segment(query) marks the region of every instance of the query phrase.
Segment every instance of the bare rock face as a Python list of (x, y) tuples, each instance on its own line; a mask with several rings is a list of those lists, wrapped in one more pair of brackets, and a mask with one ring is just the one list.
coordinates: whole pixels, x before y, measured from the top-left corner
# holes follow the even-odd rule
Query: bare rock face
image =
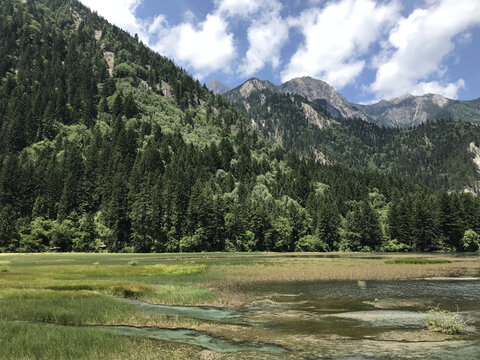
[(238, 87), (225, 93), (225, 95), (232, 103), (237, 104), (242, 104), (243, 108), (242, 110), (250, 111), (252, 104), (250, 103), (252, 100), (251, 95), (258, 95), (258, 99), (264, 106), (266, 99), (265, 92), (278, 92), (277, 87), (273, 84), (267, 81), (262, 81), (256, 78), (252, 78), (244, 83)]
[(94, 37), (96, 41), (100, 41), (102, 37), (103, 33), (103, 31), (101, 30), (95, 30), (94, 35)]
[(160, 88), (162, 92), (166, 98), (174, 98), (174, 94), (173, 90), (170, 85), (166, 82), (162, 80)]
[(108, 69), (110, 76), (112, 76), (115, 63), (115, 54), (112, 52), (108, 51), (104, 51), (104, 58), (106, 61), (108, 65)]
[(308, 77), (299, 78), (293, 79), (280, 86), (280, 91), (299, 95), (304, 97), (313, 102), (322, 103), (327, 109), (333, 116), (339, 116), (346, 118), (360, 118), (367, 121), (367, 117), (361, 112), (352, 108), (346, 99), (330, 85), (323, 81)]
[(309, 123), (314, 125), (321, 129), (325, 127), (330, 125), (330, 120), (323, 117), (316, 111), (314, 109), (312, 106), (306, 103), (302, 103), (302, 108), (306, 118), (309, 122)]
[(469, 146), (469, 150), (474, 156), (473, 162), (474, 162), (479, 172), (480, 172), (480, 147), (476, 146), (474, 142), (471, 142)]
[(249, 80), (242, 85), (239, 90), (240, 94), (243, 98), (248, 98), (253, 92), (257, 91), (272, 90), (276, 90), (274, 85), (271, 83), (267, 81), (262, 81), (258, 79), (254, 78)]
[(207, 88), (216, 94), (223, 94), (231, 90), (232, 89), (226, 86), (218, 80), (217, 79), (213, 79), (208, 83)]

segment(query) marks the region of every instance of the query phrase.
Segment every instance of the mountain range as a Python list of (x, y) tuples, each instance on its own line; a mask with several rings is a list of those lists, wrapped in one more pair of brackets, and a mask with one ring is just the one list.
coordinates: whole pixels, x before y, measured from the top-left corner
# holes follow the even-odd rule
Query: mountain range
[[(428, 94), (421, 96), (406, 95), (401, 97), (388, 100), (382, 100), (377, 103), (369, 105), (351, 103), (330, 85), (323, 81), (308, 77), (304, 77), (291, 80), (277, 87), (270, 82), (251, 79), (233, 90), (224, 94), (231, 99), (237, 99), (239, 94), (243, 96), (255, 88), (259, 90), (267, 88), (272, 92), (296, 94), (322, 106), (335, 118), (357, 118), (374, 123), (380, 126), (400, 128), (407, 128), (421, 124), (430, 120), (445, 119), (475, 123), (480, 123), (480, 98), (472, 101), (461, 101), (449, 99), (441, 95), (433, 94)], [(219, 87), (218, 80), (215, 86)]]
[[(476, 102), (454, 102), (437, 95), (427, 95), (420, 97), (407, 97), (367, 106), (357, 106), (350, 103), (331, 86), (322, 81), (306, 77), (292, 80), (280, 86), (254, 78), (225, 94), (226, 98), (249, 118), (251, 125), (257, 132), (274, 139), (278, 143), (304, 157), (311, 158), (325, 164), (336, 164), (362, 171), (377, 171), (405, 176), (433, 187), (461, 190), (476, 188), (480, 170), (473, 160), (476, 156), (473, 150), (480, 143), (480, 128), (468, 121), (457, 121), (444, 117), (436, 121), (426, 121), (427, 115), (420, 120), (420, 109), (433, 113), (441, 107), (452, 109), (470, 109)], [(381, 121), (383, 114), (398, 114), (402, 116), (388, 126)], [(417, 117), (413, 119), (408, 116), (413, 107), (417, 108)], [(418, 125), (405, 129), (407, 120), (411, 123), (417, 121)]]

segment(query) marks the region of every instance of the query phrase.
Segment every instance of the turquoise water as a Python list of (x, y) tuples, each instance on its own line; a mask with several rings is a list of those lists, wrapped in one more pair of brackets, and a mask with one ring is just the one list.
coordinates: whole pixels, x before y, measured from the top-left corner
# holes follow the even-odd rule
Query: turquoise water
[(192, 306), (176, 306), (156, 304), (152, 304), (137, 300), (129, 299), (121, 299), (125, 302), (134, 306), (139, 310), (143, 312), (159, 315), (176, 316), (193, 318), (201, 320), (217, 321), (240, 318), (243, 315), (241, 313), (226, 309), (212, 307)]
[(142, 328), (123, 326), (108, 326), (103, 328), (120, 335), (129, 336), (137, 336), (161, 340), (183, 343), (200, 346), (209, 350), (222, 353), (228, 352), (251, 351), (258, 351), (276, 353), (283, 353), (287, 351), (284, 348), (273, 344), (246, 342), (232, 342), (218, 337), (214, 337), (206, 333), (194, 330), (186, 329), (167, 329), (148, 327), (150, 328)]

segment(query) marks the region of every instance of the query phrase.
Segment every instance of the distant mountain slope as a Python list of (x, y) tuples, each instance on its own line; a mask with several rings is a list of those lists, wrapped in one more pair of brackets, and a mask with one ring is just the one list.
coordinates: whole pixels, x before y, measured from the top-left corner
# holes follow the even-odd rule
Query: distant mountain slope
[(383, 100), (377, 104), (367, 105), (363, 105), (351, 104), (352, 107), (357, 109), (365, 114), (370, 120), (382, 126), (393, 127), (406, 128), (423, 123), (429, 120), (444, 119), (450, 119), (456, 121), (460, 121), (476, 123), (480, 122), (480, 117), (479, 100), (467, 101), (455, 101), (436, 94), (426, 94), (428, 95), (418, 96), (407, 95), (402, 97), (389, 100)]
[(230, 87), (226, 86), (218, 80), (217, 79), (213, 79), (207, 84), (207, 88), (216, 94), (223, 94), (227, 92), (232, 89)]
[[(412, 129), (382, 128), (372, 122), (367, 122), (357, 118), (352, 119), (332, 116), (329, 107), (318, 101), (312, 101), (300, 95), (294, 95), (284, 89), (290, 89), (307, 94), (312, 98), (326, 94), (344, 103), (327, 84), (304, 78), (282, 87), (277, 87), (269, 82), (252, 79), (225, 94), (234, 105), (248, 116), (253, 127), (260, 133), (272, 137), (279, 143), (305, 157), (312, 158), (322, 163), (340, 165), (364, 171), (375, 170), (409, 177), (435, 188), (458, 189), (475, 188), (479, 178), (478, 167), (473, 160), (476, 155), (471, 150), (471, 143), (478, 144), (480, 140), (480, 130), (478, 126), (464, 122), (442, 121), (421, 124)], [(368, 108), (370, 117), (376, 117), (394, 106), (409, 101), (415, 102), (419, 98), (407, 97), (390, 102), (384, 101)], [(447, 100), (432, 96), (427, 103), (436, 102), (438, 107)], [(315, 86), (320, 84), (324, 92)], [(422, 109), (429, 110), (425, 103)], [(479, 103), (473, 102), (472, 107)], [(303, 88), (301, 92), (298, 83)]]

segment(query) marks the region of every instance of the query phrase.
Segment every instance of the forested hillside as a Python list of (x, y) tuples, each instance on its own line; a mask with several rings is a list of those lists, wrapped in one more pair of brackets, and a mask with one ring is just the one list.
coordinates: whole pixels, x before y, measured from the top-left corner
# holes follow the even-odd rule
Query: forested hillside
[[(373, 171), (363, 173), (300, 158), (268, 137), (251, 129), (251, 122), (219, 96), (215, 95), (168, 60), (150, 50), (139, 41), (90, 12), (77, 1), (55, 0), (22, 1), (18, 0), (1, 0), (0, 41), (0, 251), (34, 252), (49, 251), (129, 251), (150, 252), (203, 251), (386, 250), (477, 250), (480, 227), (480, 199), (468, 194), (437, 192), (407, 179)], [(381, 151), (376, 155), (378, 137), (397, 137), (398, 132), (379, 129), (370, 132), (366, 123), (351, 122), (351, 129), (364, 128), (357, 140), (371, 159), (367, 165), (353, 166), (358, 161), (365, 162), (357, 144), (340, 140), (344, 132), (332, 133), (331, 147), (342, 147), (337, 157), (348, 159), (344, 164), (357, 169), (385, 170), (374, 161), (387, 155)], [(464, 141), (465, 129), (455, 128), (452, 141)], [(441, 166), (429, 170), (438, 179), (442, 179)], [(323, 135), (306, 126), (312, 137)], [(409, 171), (387, 171), (411, 176)], [(304, 131), (292, 121), (293, 130)], [(414, 132), (419, 140), (424, 139), (421, 132)], [(391, 166), (404, 166), (392, 161)], [(444, 156), (450, 156), (446, 146)]]
[(245, 91), (243, 86), (226, 94), (234, 105), (254, 122), (256, 130), (266, 135), (274, 137), (278, 142), (302, 156), (316, 159), (331, 164), (337, 164), (361, 171), (378, 171), (407, 177), (435, 189), (455, 190), (476, 189), (480, 180), (479, 169), (473, 160), (475, 156), (471, 144), (478, 146), (480, 139), (480, 126), (471, 123), (440, 120), (425, 123), (409, 129), (384, 128), (360, 119), (333, 118), (322, 102), (312, 102), (298, 95), (285, 94), (264, 86), (258, 80), (254, 79), (246, 83), (250, 91)]

